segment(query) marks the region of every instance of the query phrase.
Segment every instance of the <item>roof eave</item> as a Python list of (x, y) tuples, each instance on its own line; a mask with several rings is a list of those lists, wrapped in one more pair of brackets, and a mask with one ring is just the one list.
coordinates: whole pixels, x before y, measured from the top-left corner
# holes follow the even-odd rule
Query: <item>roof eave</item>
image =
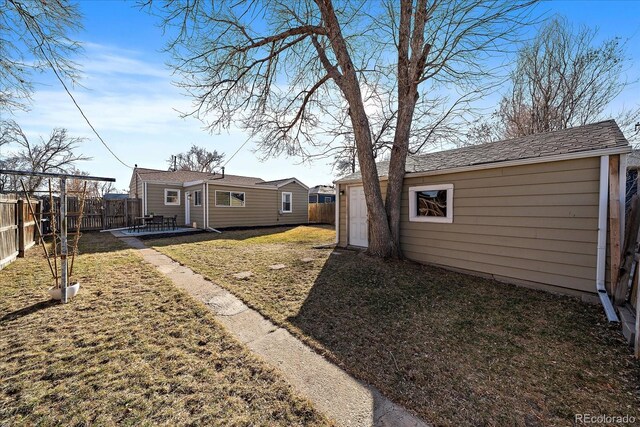
[(295, 178), (293, 178), (280, 184), (275, 187), (280, 188), (291, 183), (296, 183), (304, 188), (308, 191), (310, 189), (307, 186), (297, 179)]
[[(458, 173), (479, 170), (490, 169), (523, 165), (576, 159), (592, 157), (599, 157), (604, 155), (627, 154), (633, 150), (630, 145), (596, 150), (590, 150), (551, 156), (534, 157), (523, 159), (512, 160), (479, 164), (467, 166), (419, 172), (409, 172), (405, 173), (405, 178), (429, 176)], [(334, 181), (335, 184), (346, 184), (363, 182), (361, 177), (356, 179), (342, 179)], [(383, 175), (378, 178), (381, 180), (387, 180), (387, 175)]]
[(279, 188), (275, 186), (261, 185), (252, 184), (230, 183), (222, 183), (217, 180), (206, 180), (202, 182), (206, 182), (208, 184), (227, 187), (231, 187), (252, 188), (272, 190), (276, 190)]

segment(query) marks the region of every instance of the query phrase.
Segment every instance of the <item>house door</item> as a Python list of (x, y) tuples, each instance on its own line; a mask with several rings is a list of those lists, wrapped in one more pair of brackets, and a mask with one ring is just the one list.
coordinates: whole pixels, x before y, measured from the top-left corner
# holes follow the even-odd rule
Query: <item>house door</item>
[(350, 187), (349, 190), (348, 210), (349, 214), (349, 244), (356, 246), (364, 247), (368, 247), (368, 230), (367, 211), (363, 187)]
[(185, 192), (185, 222), (186, 226), (191, 224), (190, 215), (190, 199), (189, 201), (190, 194), (189, 192)]

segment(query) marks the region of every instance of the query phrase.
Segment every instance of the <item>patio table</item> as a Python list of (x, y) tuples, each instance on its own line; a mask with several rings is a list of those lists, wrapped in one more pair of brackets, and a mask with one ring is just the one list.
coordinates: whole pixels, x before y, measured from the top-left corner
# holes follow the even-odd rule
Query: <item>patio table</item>
[(142, 227), (146, 226), (146, 220), (150, 220), (154, 217), (150, 216), (141, 216), (139, 217), (135, 217), (134, 219), (134, 223), (131, 227), (132, 231), (139, 231)]

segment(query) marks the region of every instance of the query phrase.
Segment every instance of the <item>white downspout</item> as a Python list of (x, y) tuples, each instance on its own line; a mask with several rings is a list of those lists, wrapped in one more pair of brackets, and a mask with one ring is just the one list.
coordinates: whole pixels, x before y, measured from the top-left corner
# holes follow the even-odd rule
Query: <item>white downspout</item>
[(596, 286), (599, 297), (607, 317), (610, 322), (618, 322), (619, 320), (606, 290), (605, 284), (606, 264), (606, 249), (607, 227), (608, 196), (609, 176), (609, 156), (605, 155), (600, 157), (600, 177), (599, 200), (598, 223), (597, 254), (596, 277)]
[(206, 202), (204, 202), (202, 201), (202, 197), (206, 197), (205, 185), (204, 181), (202, 185), (201, 201), (203, 212), (203, 228), (207, 229), (206, 228), (207, 226), (206, 217)]
[(205, 195), (205, 213), (206, 211), (205, 220), (205, 228), (209, 228), (209, 184), (207, 181), (205, 184), (205, 190), (206, 188)]
[(143, 216), (147, 216), (147, 181), (143, 182)]
[(340, 185), (338, 184), (335, 189), (336, 194), (336, 198), (335, 215), (335, 221), (336, 239), (335, 244), (339, 244), (340, 240), (339, 236), (340, 232), (340, 222), (339, 224), (340, 216), (339, 208), (340, 206)]

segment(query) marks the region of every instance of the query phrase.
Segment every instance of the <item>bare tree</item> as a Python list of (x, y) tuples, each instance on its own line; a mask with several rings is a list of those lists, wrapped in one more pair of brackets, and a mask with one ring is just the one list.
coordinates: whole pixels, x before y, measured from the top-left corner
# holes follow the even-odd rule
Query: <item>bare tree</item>
[[(47, 141), (40, 137), (38, 142), (32, 143), (16, 122), (12, 121), (5, 121), (0, 124), (0, 147), (11, 150), (4, 160), (11, 163), (12, 167), (23, 170), (42, 172), (62, 173), (73, 169), (76, 162), (91, 159), (80, 154), (75, 154), (79, 146), (85, 139), (69, 136), (67, 130), (62, 128), (53, 129)], [(30, 193), (40, 188), (43, 181), (43, 177), (24, 178), (25, 185)]]
[[(407, 154), (420, 150), (435, 139), (453, 136), (457, 123), (466, 119), (472, 101), (482, 96), (494, 80), (489, 80), (494, 71), (487, 60), (495, 54), (503, 53), (515, 40), (515, 30), (528, 21), (533, 1), (501, 1), (467, 0), (444, 2), (422, 0), (334, 2), (330, 0), (227, 2), (188, 2), (173, 0), (153, 10), (165, 17), (164, 23), (178, 34), (168, 47), (175, 54), (174, 63), (182, 78), (180, 85), (194, 100), (194, 110), (189, 113), (205, 120), (212, 130), (239, 125), (256, 137), (259, 149), (268, 157), (282, 154), (309, 157), (317, 150), (326, 152), (331, 135), (323, 134), (328, 128), (352, 135), (362, 176), (369, 219), (369, 253), (378, 256), (400, 256), (399, 239), (400, 202)], [(383, 145), (391, 152), (386, 200), (382, 198), (375, 162), (376, 149)]]
[(70, 34), (81, 28), (81, 17), (77, 4), (73, 4), (66, 0), (44, 1), (0, 0), (0, 109), (25, 108), (32, 91), (31, 72), (53, 68), (60, 76), (74, 82), (78, 80), (78, 67), (70, 58), (80, 50), (80, 45), (70, 38)]
[[(498, 116), (506, 137), (514, 137), (568, 128), (608, 118), (603, 116), (603, 112), (618, 95), (632, 83), (624, 75), (632, 67), (626, 52), (626, 43), (618, 37), (596, 43), (598, 33), (597, 29), (582, 27), (575, 29), (565, 19), (556, 17), (550, 20), (540, 31), (534, 40), (524, 45), (518, 52), (517, 65), (511, 74), (512, 90), (501, 100)], [(632, 128), (640, 116), (640, 107), (618, 114), (617, 121), (628, 136), (633, 135)]]
[(187, 152), (177, 154), (169, 159), (167, 161), (170, 170), (183, 170), (203, 172), (213, 172), (215, 168), (219, 167), (224, 158), (225, 154), (223, 153), (219, 153), (215, 150), (211, 152), (202, 147), (199, 147), (194, 144)]
[[(74, 175), (81, 176), (78, 178), (70, 178), (66, 180), (66, 190), (69, 195), (80, 196), (84, 193), (87, 198), (101, 198), (106, 194), (115, 190), (114, 182), (87, 181), (80, 177), (92, 175), (91, 173), (72, 167), (65, 171)], [(60, 191), (59, 180), (55, 180), (52, 184), (54, 191), (58, 192)]]

